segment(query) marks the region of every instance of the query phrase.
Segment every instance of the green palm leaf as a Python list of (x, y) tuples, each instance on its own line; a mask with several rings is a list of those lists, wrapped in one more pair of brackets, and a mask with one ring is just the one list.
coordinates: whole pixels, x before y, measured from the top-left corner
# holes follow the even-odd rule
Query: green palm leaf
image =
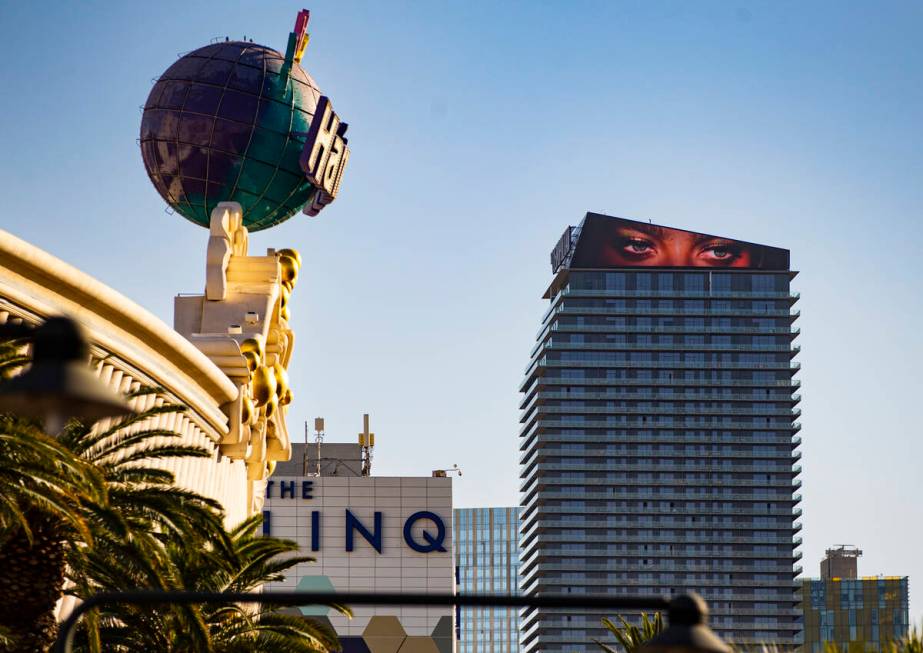
[[(657, 612), (651, 617), (645, 613), (641, 613), (640, 626), (633, 624), (620, 615), (617, 617), (621, 625), (618, 625), (608, 618), (602, 618), (602, 624), (615, 638), (625, 653), (636, 653), (647, 642), (663, 630), (663, 623), (661, 613)], [(615, 649), (597, 640), (593, 640), (605, 653), (618, 653)]]

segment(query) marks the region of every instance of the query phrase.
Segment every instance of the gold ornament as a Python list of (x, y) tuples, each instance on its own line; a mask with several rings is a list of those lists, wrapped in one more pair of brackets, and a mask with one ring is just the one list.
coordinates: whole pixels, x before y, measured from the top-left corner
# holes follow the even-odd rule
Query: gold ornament
[(241, 420), (243, 424), (249, 424), (253, 419), (256, 412), (254, 404), (251, 398), (245, 395), (242, 400), (242, 415)]
[(271, 399), (268, 402), (265, 407), (265, 414), (267, 419), (271, 418), (277, 411), (278, 407), (278, 399), (276, 395), (272, 395)]
[(241, 352), (247, 361), (248, 368), (252, 374), (260, 365), (265, 354), (263, 345), (261, 341), (255, 338), (250, 338), (243, 341), (240, 345)]
[(284, 395), (286, 390), (289, 389), (289, 378), (286, 369), (278, 362), (273, 365), (273, 370), (276, 381), (276, 395), (281, 399)]
[(283, 255), (279, 257), (281, 271), (282, 285), (291, 290), (294, 286), (298, 276), (300, 265), (294, 257)]
[(282, 256), (292, 257), (296, 262), (299, 268), (302, 266), (302, 259), (300, 253), (296, 249), (290, 248), (286, 248), (278, 251), (277, 253)]
[(265, 366), (261, 366), (254, 371), (251, 383), (251, 390), (256, 407), (262, 407), (275, 397), (276, 389), (276, 379), (272, 369)]
[(290, 294), (290, 290), (284, 284), (280, 289), (280, 317), (288, 322), (290, 318), (289, 304)]

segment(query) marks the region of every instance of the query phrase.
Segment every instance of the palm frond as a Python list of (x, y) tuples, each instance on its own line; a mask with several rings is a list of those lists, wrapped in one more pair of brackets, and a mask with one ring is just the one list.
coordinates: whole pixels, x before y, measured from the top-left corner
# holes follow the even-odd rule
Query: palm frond
[[(163, 415), (184, 413), (184, 406), (141, 399), (140, 404), (162, 403), (122, 419), (93, 428), (72, 420), (56, 440), (45, 436), (34, 422), (0, 414), (0, 549), (14, 540), (4, 540), (11, 531), (26, 539), (32, 536), (35, 514), (52, 521), (56, 533), (74, 533), (64, 540), (69, 594), (82, 599), (99, 592), (137, 589), (253, 591), (311, 557), (299, 556), (296, 543), (260, 535), (261, 515), (255, 515), (228, 532), (223, 525), (224, 513), (220, 502), (176, 486), (175, 475), (163, 467), (166, 461), (210, 457), (210, 451), (185, 443), (180, 434), (161, 426)], [(147, 606), (114, 605), (98, 608), (80, 622), (74, 649), (91, 653), (125, 653), (145, 650), (172, 653), (199, 651), (230, 653), (237, 651), (312, 652), (340, 650), (336, 634), (318, 623), (254, 606), (225, 605)], [(0, 341), (0, 377), (12, 374), (30, 360), (21, 343)], [(127, 395), (130, 399), (165, 395), (162, 388), (141, 388)], [(349, 609), (337, 605), (331, 607), (349, 616)]]
[[(625, 653), (636, 653), (648, 641), (663, 631), (663, 622), (661, 613), (657, 612), (650, 616), (646, 613), (641, 613), (640, 626), (634, 624), (618, 614), (619, 626), (607, 618), (602, 618), (602, 624), (615, 638)], [(595, 639), (593, 640), (605, 653), (616, 653), (613, 648)]]

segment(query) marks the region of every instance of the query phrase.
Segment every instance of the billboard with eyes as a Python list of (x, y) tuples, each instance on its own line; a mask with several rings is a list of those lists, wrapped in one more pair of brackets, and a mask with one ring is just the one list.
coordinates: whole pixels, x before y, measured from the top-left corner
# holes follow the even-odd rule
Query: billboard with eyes
[(679, 268), (697, 267), (778, 270), (789, 270), (790, 254), (788, 250), (621, 218), (588, 213), (582, 225), (569, 268), (615, 268), (638, 267)]

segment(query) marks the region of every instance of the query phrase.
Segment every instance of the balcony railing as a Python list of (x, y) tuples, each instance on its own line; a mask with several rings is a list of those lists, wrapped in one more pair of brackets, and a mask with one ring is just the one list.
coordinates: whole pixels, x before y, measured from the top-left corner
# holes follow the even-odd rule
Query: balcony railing
[(602, 289), (576, 289), (568, 286), (563, 288), (558, 294), (564, 297), (570, 296), (577, 297), (620, 297), (649, 299), (666, 298), (689, 299), (711, 299), (715, 300), (726, 299), (764, 300), (768, 299), (785, 300), (791, 299), (797, 301), (800, 297), (800, 293), (794, 292), (752, 291), (715, 291), (673, 290), (634, 290)]
[[(772, 411), (760, 411), (748, 408), (720, 408), (651, 407), (593, 406), (556, 406), (542, 405), (540, 410), (544, 414), (607, 414), (616, 415), (620, 414), (655, 415), (669, 416), (674, 415), (727, 415), (750, 416), (755, 418), (780, 417), (797, 418), (801, 413), (800, 409), (780, 409)], [(568, 401), (572, 404), (581, 400), (575, 397), (570, 397)], [(523, 415), (524, 420), (528, 415)]]
[[(801, 401), (801, 394), (779, 394), (766, 394), (758, 392), (727, 394), (717, 394), (674, 392), (620, 392), (621, 388), (614, 387), (610, 390), (602, 392), (585, 391), (580, 386), (572, 387), (574, 391), (564, 391), (543, 390), (532, 394), (538, 400), (607, 401), (653, 401), (660, 402), (751, 403), (763, 404), (768, 403), (797, 403)], [(567, 383), (573, 384), (574, 380), (566, 380)]]
[[(758, 545), (774, 545), (791, 546), (796, 548), (802, 544), (802, 537), (741, 537), (730, 536), (728, 531), (721, 531), (705, 536), (690, 535), (687, 531), (682, 531), (673, 536), (668, 537), (656, 536), (619, 536), (619, 542), (631, 543), (640, 545), (649, 544), (672, 544), (676, 545), (693, 544), (711, 544), (720, 545), (735, 544)], [(556, 542), (573, 542), (573, 534), (556, 535), (544, 532), (542, 536), (543, 541)], [(585, 528), (608, 529), (617, 528), (602, 521), (602, 526), (593, 526)], [(650, 551), (643, 553), (653, 555)]]
[[(730, 387), (734, 388), (741, 387), (761, 389), (789, 389), (793, 391), (801, 386), (801, 381), (794, 378), (771, 380), (736, 380), (652, 379), (619, 379), (593, 378), (573, 379), (543, 374), (539, 377), (527, 376), (521, 383), (519, 392), (524, 392), (533, 385), (537, 388), (552, 386), (565, 386), (575, 388), (604, 386), (608, 387), (617, 386), (633, 387), (637, 386), (678, 388), (679, 387)], [(535, 388), (528, 391), (535, 392)]]
[[(689, 500), (720, 500), (723, 496), (717, 493), (710, 494), (706, 493), (715, 488), (716, 481), (712, 478), (696, 479), (687, 476), (681, 479), (649, 479), (639, 478), (631, 479), (591, 478), (578, 481), (559, 478), (544, 478), (536, 485), (543, 487), (579, 485), (589, 487), (595, 486), (610, 487), (614, 486), (629, 487), (687, 488), (690, 492), (685, 497)], [(720, 480), (720, 489), (731, 488), (790, 488), (793, 492), (802, 486), (800, 479), (790, 480), (783, 478), (772, 478), (756, 480)], [(531, 481), (526, 481), (520, 484), (520, 491), (526, 492)], [(691, 492), (695, 488), (703, 489), (702, 493), (696, 494)], [(713, 474), (718, 472), (708, 472)]]
[(647, 315), (680, 316), (707, 316), (711, 315), (720, 316), (764, 317), (796, 318), (800, 316), (800, 310), (756, 309), (710, 307), (696, 308), (683, 308), (667, 309), (638, 307), (628, 308), (602, 307), (588, 307), (560, 304), (548, 310), (544, 323), (552, 315), (559, 313), (578, 315), (622, 315), (626, 316)]
[[(672, 524), (689, 524), (688, 518), (704, 515), (713, 516), (732, 515), (737, 516), (764, 517), (780, 517), (797, 518), (801, 516), (802, 512), (800, 508), (793, 509), (786, 507), (770, 510), (760, 507), (760, 502), (754, 502), (753, 507), (749, 508), (701, 508), (697, 507), (675, 508), (667, 508), (656, 506), (623, 508), (609, 507), (605, 509), (607, 515), (633, 516), (639, 518), (635, 520), (629, 520), (624, 517), (616, 518), (615, 524), (630, 524), (632, 528), (642, 528), (646, 525), (653, 528), (668, 527)], [(544, 515), (558, 514), (565, 515), (574, 513), (576, 509), (566, 507), (545, 505), (541, 507)], [(672, 517), (672, 519), (654, 519), (653, 515), (664, 517)]]
[(654, 430), (705, 430), (738, 431), (787, 431), (796, 432), (801, 429), (801, 424), (797, 422), (782, 422), (758, 424), (726, 424), (718, 421), (712, 420), (674, 422), (669, 424), (636, 420), (588, 419), (549, 419), (541, 417), (520, 428), (519, 437), (527, 437), (532, 429), (559, 428), (582, 428), (586, 429), (615, 428)]
[[(638, 370), (655, 369), (674, 369), (678, 370), (695, 369), (704, 369), (719, 371), (734, 369), (743, 370), (785, 370), (798, 371), (802, 365), (798, 362), (790, 362), (786, 361), (770, 362), (737, 363), (731, 362), (687, 362), (622, 361), (588, 360), (552, 360), (545, 357), (534, 360), (527, 368), (525, 375), (529, 376), (533, 366), (567, 368), (577, 369), (586, 368), (626, 368)], [(571, 385), (582, 385), (580, 380), (571, 380)], [(686, 385), (697, 385), (699, 381), (689, 381)], [(609, 381), (609, 385), (619, 385), (618, 381)]]
[(800, 327), (754, 327), (687, 326), (660, 327), (640, 326), (590, 325), (581, 325), (565, 323), (558, 321), (548, 327), (549, 331), (558, 332), (592, 333), (661, 334), (692, 335), (701, 334), (735, 334), (758, 335), (777, 335), (796, 336), (800, 334)]
[(537, 404), (558, 400), (581, 401), (645, 401), (668, 402), (725, 403), (752, 403), (760, 405), (768, 403), (776, 403), (794, 405), (801, 401), (800, 394), (767, 394), (755, 392), (729, 395), (725, 394), (668, 393), (660, 392), (617, 392), (620, 388), (613, 388), (604, 392), (585, 391), (582, 387), (571, 387), (573, 391), (566, 392), (547, 390), (540, 390), (529, 393), (520, 403), (520, 409), (527, 410)]
[(684, 351), (697, 352), (702, 351), (715, 352), (778, 353), (797, 354), (800, 350), (800, 346), (796, 345), (716, 344), (702, 343), (698, 344), (686, 343), (666, 344), (634, 343), (575, 343), (553, 338), (543, 344), (545, 349), (561, 350), (590, 351)]
[[(578, 463), (565, 463), (559, 462), (549, 463), (541, 462), (537, 463), (538, 469), (556, 472), (561, 472), (560, 480), (584, 480), (584, 477), (567, 479), (566, 472), (629, 472), (700, 473), (741, 473), (746, 474), (753, 473), (798, 474), (802, 471), (799, 465), (793, 468), (790, 464), (766, 465), (669, 464), (659, 464), (663, 461), (644, 463), (636, 461), (625, 464), (614, 462), (609, 462), (602, 464)], [(676, 484), (682, 484), (684, 479), (677, 479)], [(618, 485), (618, 481), (613, 481), (613, 485)], [(709, 460), (707, 457), (699, 460)]]
[(699, 326), (693, 325), (665, 326), (616, 325), (600, 324), (581, 325), (556, 320), (550, 323), (546, 321), (536, 332), (536, 340), (542, 340), (549, 332), (574, 333), (679, 334), (683, 335), (700, 334), (736, 334), (759, 335), (785, 335), (793, 339), (800, 335), (800, 328), (792, 326), (781, 327), (735, 326)]

